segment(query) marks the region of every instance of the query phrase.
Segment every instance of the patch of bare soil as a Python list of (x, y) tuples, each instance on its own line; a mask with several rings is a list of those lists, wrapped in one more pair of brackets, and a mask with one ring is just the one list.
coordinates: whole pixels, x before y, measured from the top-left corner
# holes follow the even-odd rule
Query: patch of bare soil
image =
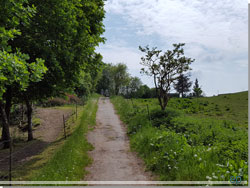
[(150, 172), (145, 172), (145, 167), (142, 160), (137, 157), (135, 153), (130, 151), (129, 140), (126, 134), (126, 129), (122, 123), (119, 118), (115, 113), (114, 107), (108, 98), (100, 98), (98, 104), (98, 108), (96, 120), (97, 123), (95, 129), (88, 134), (88, 141), (93, 145), (95, 149), (89, 152), (90, 155), (93, 159), (93, 164), (85, 169), (90, 172), (85, 178), (86, 181), (149, 181), (153, 179)]
[[(14, 171), (16, 167), (20, 168), (23, 164), (31, 159), (31, 157), (40, 153), (45, 149), (48, 145), (56, 140), (63, 129), (63, 119), (62, 121), (63, 113), (66, 118), (67, 119), (72, 111), (69, 109), (65, 110), (65, 109), (42, 108), (37, 108), (35, 114), (35, 116), (41, 119), (41, 123), (33, 132), (34, 141), (23, 143), (14, 143), (14, 146), (12, 156), (12, 163)], [(8, 170), (9, 166), (9, 149), (4, 150), (0, 151), (0, 171), (4, 171)], [(2, 174), (0, 173), (0, 177)]]

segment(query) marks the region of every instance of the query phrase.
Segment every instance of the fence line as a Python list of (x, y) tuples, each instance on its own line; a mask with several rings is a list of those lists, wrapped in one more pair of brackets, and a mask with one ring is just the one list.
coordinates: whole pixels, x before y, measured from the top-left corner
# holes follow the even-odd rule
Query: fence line
[[(30, 144), (29, 144), (15, 152), (13, 152), (13, 143), (12, 139), (8, 140), (5, 140), (0, 142), (0, 146), (1, 145), (7, 142), (10, 142), (9, 153), (9, 155), (1, 159), (0, 162), (1, 162), (9, 158), (9, 174), (8, 176), (0, 174), (0, 178), (8, 178), (10, 182), (12, 179), (12, 172), (13, 170), (17, 170), (19, 168), (23, 166), (20, 166), (13, 169), (12, 158), (18, 153), (22, 151), (28, 147), (29, 147), (37, 142), (34, 142)], [(65, 118), (63, 113), (63, 122), (64, 130), (64, 134), (65, 140), (67, 136), (66, 133), (66, 123)], [(76, 103), (76, 108), (70, 116), (71, 118), (71, 115), (74, 121), (74, 115), (76, 115), (76, 120), (77, 118), (77, 105)]]

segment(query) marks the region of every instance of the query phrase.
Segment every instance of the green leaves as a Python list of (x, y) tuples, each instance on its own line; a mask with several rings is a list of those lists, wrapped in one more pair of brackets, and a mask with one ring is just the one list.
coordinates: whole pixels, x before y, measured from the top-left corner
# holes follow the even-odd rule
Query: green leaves
[(10, 86), (15, 83), (19, 85), (21, 90), (25, 90), (28, 86), (30, 81), (36, 82), (40, 81), (43, 75), (46, 71), (47, 69), (44, 65), (44, 61), (40, 59), (37, 59), (37, 61), (28, 65), (27, 60), (29, 60), (29, 56), (25, 54), (19, 53), (21, 52), (13, 53), (9, 53), (5, 51), (0, 51), (0, 101), (2, 98), (2, 96), (5, 91), (7, 86)]
[(45, 67), (44, 63), (45, 61), (39, 58), (38, 59), (37, 57), (36, 62), (34, 62), (28, 65), (31, 73), (30, 76), (30, 81), (34, 82), (38, 82), (42, 80), (41, 79), (43, 78), (44, 73), (46, 73), (47, 69), (48, 71), (47, 67)]
[(139, 50), (145, 53), (145, 57), (141, 57), (141, 64), (147, 68), (145, 69), (141, 69), (141, 72), (149, 76), (154, 76), (154, 82), (158, 97), (160, 105), (163, 111), (166, 107), (169, 99), (168, 95), (172, 86), (178, 78), (180, 74), (187, 71), (192, 69), (188, 66), (195, 60), (184, 56), (184, 51), (182, 47), (186, 44), (180, 43), (178, 44), (173, 44), (174, 50), (168, 50), (161, 55), (162, 50), (156, 50), (157, 48), (155, 47), (150, 50), (147, 45), (144, 49), (139, 45)]

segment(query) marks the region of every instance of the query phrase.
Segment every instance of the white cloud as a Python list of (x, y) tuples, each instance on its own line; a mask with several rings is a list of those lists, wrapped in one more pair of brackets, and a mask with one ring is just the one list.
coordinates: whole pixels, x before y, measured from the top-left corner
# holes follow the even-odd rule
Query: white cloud
[(139, 64), (141, 56), (137, 49), (136, 49), (125, 47), (125, 42), (121, 40), (113, 44), (107, 44), (104, 49), (102, 47), (96, 50), (103, 55), (103, 61), (107, 63), (125, 63), (131, 71), (135, 71), (135, 69), (138, 73), (142, 65)]
[[(134, 76), (140, 76), (139, 71), (141, 67), (139, 63), (142, 55), (139, 51), (137, 46), (126, 43), (126, 34), (138, 36), (138, 40), (144, 38), (148, 40), (151, 46), (157, 46), (159, 40), (162, 45), (157, 47), (164, 50), (168, 49), (172, 43), (186, 42), (185, 53), (188, 57), (197, 59), (192, 65), (192, 79), (198, 78), (201, 84), (208, 95), (217, 94), (217, 90), (221, 92), (235, 92), (243, 89), (247, 89), (247, 73), (246, 69), (248, 65), (247, 58), (248, 25), (247, 10), (247, 3), (243, 0), (108, 0), (105, 5), (105, 9), (109, 15), (116, 17), (122, 17), (125, 22), (120, 24), (118, 28), (112, 26), (112, 22), (108, 31), (110, 36), (106, 44), (97, 50), (103, 55), (105, 62), (110, 62), (114, 63), (123, 62), (127, 64), (131, 74)], [(142, 77), (143, 82), (152, 87), (153, 85), (149, 78)], [(124, 32), (115, 35), (117, 29)]]
[(236, 0), (156, 0), (108, 0), (106, 4), (106, 11), (116, 14), (119, 14), (128, 19), (130, 24), (139, 27), (137, 33), (140, 34), (144, 33), (144, 35), (157, 34), (161, 36), (167, 42), (169, 38), (173, 38), (177, 41), (189, 43), (196, 42), (212, 48), (227, 50), (231, 51), (236, 49), (247, 50), (247, 2)]

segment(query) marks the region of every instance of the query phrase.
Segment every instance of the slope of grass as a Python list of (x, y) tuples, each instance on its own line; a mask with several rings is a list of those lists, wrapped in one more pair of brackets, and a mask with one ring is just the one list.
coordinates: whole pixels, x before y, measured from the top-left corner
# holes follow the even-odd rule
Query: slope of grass
[[(130, 137), (131, 148), (138, 152), (145, 162), (148, 168), (157, 174), (161, 180), (190, 180), (197, 181), (216, 180), (229, 181), (231, 176), (242, 176), (242, 180), (248, 180), (248, 132), (245, 124), (247, 120), (242, 114), (247, 113), (247, 105), (246, 101), (247, 93), (238, 93), (230, 95), (206, 98), (190, 99), (181, 99), (173, 98), (164, 112), (161, 111), (156, 99), (137, 99), (127, 100), (120, 97), (113, 97), (112, 101), (117, 111), (121, 118), (128, 126), (128, 133)], [(228, 104), (235, 114), (234, 118), (230, 116), (230, 112), (225, 108)], [(149, 106), (149, 116), (146, 104)], [(221, 113), (218, 113), (218, 108)]]
[[(72, 119), (67, 122), (72, 124), (75, 123), (76, 127), (70, 126), (71, 130), (66, 130), (71, 132), (65, 141), (62, 134), (60, 139), (56, 142), (52, 144), (43, 152), (39, 155), (34, 157), (34, 159), (24, 165), (23, 169), (15, 174), (17, 180), (45, 181), (78, 181), (84, 178), (86, 172), (84, 169), (87, 165), (91, 163), (91, 159), (88, 157), (87, 152), (92, 149), (92, 146), (88, 143), (86, 139), (86, 135), (89, 129), (89, 126), (93, 126), (95, 122), (97, 107), (97, 96), (93, 97), (95, 98), (90, 98), (87, 103), (84, 107), (79, 107), (79, 117), (76, 121)], [(26, 172), (22, 175), (22, 171), (28, 171), (28, 173)]]
[(190, 114), (197, 115), (201, 117), (212, 117), (218, 119), (231, 120), (235, 122), (237, 124), (244, 127), (248, 127), (248, 92), (246, 91), (242, 92), (230, 94), (225, 94), (217, 96), (212, 97), (208, 97), (188, 99), (179, 99), (173, 98), (170, 102), (169, 106), (177, 108), (183, 110), (188, 113)]

